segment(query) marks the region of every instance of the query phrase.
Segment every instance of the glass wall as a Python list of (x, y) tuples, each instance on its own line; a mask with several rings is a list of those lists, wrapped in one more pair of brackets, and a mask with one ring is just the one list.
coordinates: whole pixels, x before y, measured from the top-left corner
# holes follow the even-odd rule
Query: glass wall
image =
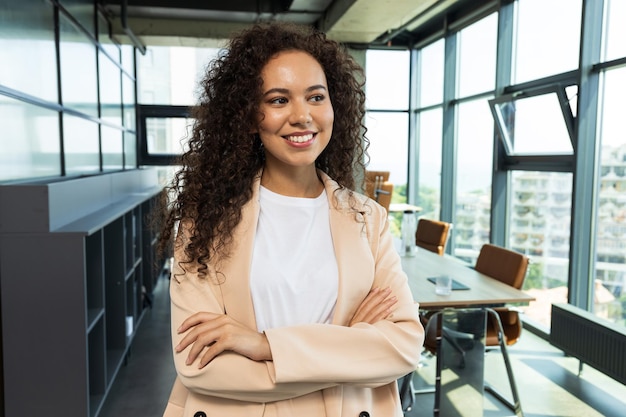
[(493, 123), (486, 100), (482, 99), (461, 103), (458, 107), (457, 137), (456, 190), (455, 188), (456, 206), (453, 231), (454, 241), (454, 255), (472, 264), (474, 263), (483, 244), (490, 242), (490, 222), (493, 145)]
[[(110, 31), (108, 19), (97, 10), (95, 0), (47, 1), (9, 1), (0, 3), (0, 62), (11, 62), (11, 65), (0, 65), (0, 169), (0, 182), (41, 178), (86, 175), (136, 168), (136, 147), (134, 47), (127, 45), (123, 46), (109, 36)], [(58, 39), (54, 28), (58, 26)]]
[(366, 126), (368, 130), (366, 134), (370, 141), (368, 170), (377, 171), (390, 171), (389, 181), (394, 184), (394, 188), (392, 202), (406, 201), (408, 145), (409, 69), (409, 51), (379, 50), (368, 50), (366, 54), (366, 105), (367, 109)]
[(441, 39), (415, 52), (417, 59), (416, 77), (414, 81), (416, 93), (416, 111), (415, 118), (417, 127), (416, 136), (416, 154), (417, 196), (415, 204), (422, 208), (420, 216), (432, 219), (439, 220), (441, 215), (441, 198), (443, 130), (444, 54), (445, 41)]
[(516, 52), (513, 81), (517, 84), (577, 69), (579, 63), (580, 29), (582, 5), (582, 0), (518, 0), (517, 5), (517, 13)]
[(622, 59), (622, 64), (608, 66), (599, 73), (600, 97), (598, 116), (598, 137), (600, 152), (599, 158), (600, 164), (597, 182), (598, 194), (596, 213), (596, 229), (595, 244), (596, 250), (594, 283), (593, 288), (593, 310), (596, 315), (622, 324), (626, 323), (626, 138), (624, 131), (624, 97), (626, 97), (626, 47), (623, 41), (626, 37), (626, 29), (623, 18), (626, 14), (626, 2), (618, 0), (606, 0), (604, 12), (606, 24), (603, 39), (601, 62), (607, 62)]
[[(447, 20), (449, 30), (445, 36), (428, 40), (414, 50), (418, 71), (412, 87), (416, 96), (417, 128), (415, 132), (417, 160), (411, 162), (419, 182), (416, 203), (427, 209), (421, 214), (451, 222), (455, 225), (448, 251), (472, 265), (482, 244), (492, 242), (529, 255), (531, 262), (523, 289), (536, 297), (537, 301), (525, 308), (524, 319), (549, 332), (551, 303), (573, 302), (608, 320), (623, 323), (626, 316), (626, 198), (626, 137), (623, 133), (623, 98), (626, 94), (626, 58), (624, 21), (626, 2), (612, 0), (584, 5), (581, 0), (519, 0), (512, 3), (499, 5), (497, 13), (477, 11), (475, 16), (463, 16), (464, 24)], [(590, 55), (596, 57), (590, 64), (592, 81), (579, 85), (581, 66), (580, 50), (595, 48)], [(592, 197), (595, 216), (587, 226), (573, 220), (573, 213)], [(592, 173), (593, 193), (574, 199), (575, 192), (589, 175), (575, 175), (576, 166)], [(587, 13), (596, 20), (583, 25), (583, 6), (601, 8), (603, 13)], [(577, 126), (593, 126), (595, 138), (588, 135), (577, 137)], [(572, 298), (567, 289), (573, 284), (576, 294), (589, 294), (589, 303)], [(597, 153), (577, 150), (595, 140)], [(589, 255), (578, 261), (569, 257), (582, 249)], [(580, 96), (592, 97), (578, 110)], [(595, 240), (590, 242), (588, 229), (595, 233)], [(601, 29), (601, 34), (594, 33), (594, 25)]]
[[(366, 106), (367, 110), (365, 123), (367, 130), (366, 136), (369, 140), (368, 157), (366, 169), (372, 171), (389, 171), (389, 180), (393, 185), (391, 203), (405, 203), (407, 199), (407, 186), (408, 182), (407, 161), (409, 157), (409, 86), (410, 54), (408, 50), (368, 50), (365, 56), (366, 88)], [(389, 217), (391, 222), (390, 228), (393, 235), (399, 238), (402, 213), (396, 212), (391, 212)]]
[[(206, 48), (155, 46), (149, 48), (146, 54), (137, 58), (138, 84), (138, 99), (140, 111), (140, 122), (145, 130), (145, 145), (139, 158), (148, 163), (160, 157), (170, 160), (173, 155), (180, 155), (186, 148), (186, 141), (190, 137), (193, 121), (188, 115), (188, 110), (181, 110), (181, 107), (187, 109), (198, 102), (200, 93), (200, 83), (211, 61), (216, 58), (221, 49), (215, 48)], [(169, 178), (175, 168), (165, 169), (161, 175), (165, 178)]]

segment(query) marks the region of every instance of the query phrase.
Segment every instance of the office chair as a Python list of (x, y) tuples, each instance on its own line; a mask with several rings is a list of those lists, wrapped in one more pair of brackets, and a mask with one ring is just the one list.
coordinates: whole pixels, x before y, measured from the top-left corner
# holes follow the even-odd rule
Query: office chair
[[(499, 347), (503, 357), (511, 390), (513, 401), (509, 400), (494, 387), (485, 382), (485, 389), (518, 415), (522, 415), (521, 406), (506, 346), (516, 343), (520, 336), (522, 327), (518, 311), (502, 306), (490, 306), (485, 308), (487, 316), (485, 339), (485, 348)], [(518, 289), (522, 287), (530, 260), (524, 255), (505, 248), (490, 244), (484, 244), (481, 249), (474, 267), (477, 271)], [(461, 327), (455, 331), (444, 327), (438, 333), (435, 326), (426, 326), (424, 348), (431, 353), (436, 353), (437, 343), (443, 336), (460, 355), (459, 367), (463, 367), (465, 363), (465, 349), (459, 343), (463, 343), (464, 335)], [(433, 319), (433, 315), (430, 311), (421, 315), (422, 323), (430, 324)]]
[[(486, 244), (482, 246), (475, 264), (475, 269), (480, 272), (517, 289), (521, 289), (525, 278), (529, 262), (529, 258), (522, 254), (505, 248), (490, 244)], [(521, 334), (522, 325), (519, 316), (519, 312), (502, 306), (497, 306), (493, 308), (498, 314), (503, 327), (502, 329), (505, 341), (507, 345), (511, 345), (517, 342)], [(499, 346), (497, 330), (497, 324), (493, 318), (488, 321), (487, 330), (487, 346)]]
[[(476, 320), (477, 311), (484, 318), (486, 313), (480, 308), (446, 308), (431, 313), (427, 321), (422, 320), (424, 327), (425, 335), (424, 350), (436, 356), (435, 386), (431, 387), (416, 389), (413, 384), (413, 376), (419, 371), (415, 370), (397, 380), (403, 412), (406, 413), (411, 411), (416, 399), (416, 395), (431, 393), (435, 393), (435, 410), (439, 410), (441, 392), (442, 372), (448, 365), (444, 365), (444, 361), (440, 355), (443, 342), (452, 346), (461, 360), (457, 366), (461, 368), (465, 368), (465, 354), (478, 346), (483, 346), (481, 340), (484, 335), (484, 323)], [(463, 331), (458, 331), (454, 323), (459, 316), (468, 318), (470, 325), (465, 327)]]
[(388, 211), (391, 202), (394, 185), (389, 181), (390, 171), (365, 171), (365, 194), (376, 201)]
[[(507, 399), (492, 386), (485, 384), (485, 389), (518, 414), (521, 414), (521, 407), (506, 347), (517, 342), (521, 334), (522, 326), (518, 311), (504, 306), (496, 306), (488, 309), (488, 315), (486, 331), (486, 347), (499, 347), (504, 359), (513, 398), (513, 403)], [(475, 269), (480, 272), (517, 289), (521, 289), (525, 278), (529, 263), (529, 258), (522, 254), (505, 248), (490, 244), (484, 244), (481, 249), (475, 264)]]
[(449, 231), (451, 228), (451, 224), (446, 222), (422, 218), (418, 222), (416, 233), (416, 245), (420, 247), (443, 256), (448, 238)]

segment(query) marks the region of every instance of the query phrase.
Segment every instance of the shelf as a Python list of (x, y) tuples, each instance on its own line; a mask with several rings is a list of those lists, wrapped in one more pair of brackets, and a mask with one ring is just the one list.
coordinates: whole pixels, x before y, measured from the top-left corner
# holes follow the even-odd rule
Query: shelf
[[(160, 189), (156, 185), (156, 177), (144, 171), (122, 173), (62, 182), (0, 186), (0, 215), (15, 215), (14, 221), (0, 225), (0, 274), (4, 353), (5, 417), (37, 416), (43, 403), (50, 415), (97, 417), (119, 370), (127, 359), (131, 344), (146, 312), (144, 297), (150, 295), (161, 270), (154, 267), (156, 236), (144, 220), (154, 210)], [(43, 364), (31, 359), (41, 355), (41, 340), (46, 340), (46, 360)], [(23, 332), (24, 322), (38, 322), (38, 332)], [(37, 309), (25, 309), (24, 305), (36, 305)], [(39, 399), (32, 402), (33, 395)]]

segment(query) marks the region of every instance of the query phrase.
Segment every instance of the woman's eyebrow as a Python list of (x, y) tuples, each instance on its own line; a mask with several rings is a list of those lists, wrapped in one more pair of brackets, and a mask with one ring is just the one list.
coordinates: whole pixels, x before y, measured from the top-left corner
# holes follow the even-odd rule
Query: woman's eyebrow
[[(262, 95), (266, 96), (272, 94), (289, 94), (290, 90), (285, 88), (280, 88), (276, 87), (278, 88), (272, 88), (267, 91)], [(309, 92), (317, 90), (327, 90), (327, 89), (324, 85), (318, 84), (319, 85), (315, 85), (308, 87), (305, 91), (305, 92)]]

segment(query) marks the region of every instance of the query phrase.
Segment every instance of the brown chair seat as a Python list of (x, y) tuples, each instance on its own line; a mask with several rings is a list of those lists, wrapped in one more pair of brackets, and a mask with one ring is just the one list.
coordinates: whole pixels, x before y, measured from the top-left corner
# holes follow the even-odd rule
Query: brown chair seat
[(442, 256), (444, 253), (451, 224), (446, 222), (423, 218), (419, 218), (416, 234), (416, 244), (417, 246), (438, 254)]
[[(497, 307), (493, 309), (498, 315), (502, 324), (503, 332), (506, 344), (508, 345), (512, 345), (516, 343), (521, 335), (522, 329), (522, 323), (518, 311), (510, 309), (506, 307)], [(488, 315), (487, 319), (486, 336), (486, 346), (499, 346), (498, 331), (498, 326), (495, 319), (492, 315)]]

